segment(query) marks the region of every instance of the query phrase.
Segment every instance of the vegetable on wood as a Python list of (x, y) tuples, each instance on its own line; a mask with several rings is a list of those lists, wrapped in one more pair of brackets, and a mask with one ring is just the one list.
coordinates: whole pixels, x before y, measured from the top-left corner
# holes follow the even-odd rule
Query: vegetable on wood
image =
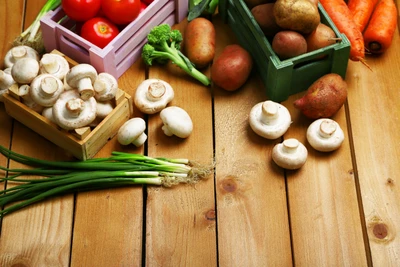
[(397, 25), (398, 15), (396, 6), (393, 0), (380, 0), (375, 9), (370, 20), (368, 25), (363, 34), (365, 46), (368, 53), (377, 54), (385, 52), (390, 46), (392, 42), (393, 38)]
[[(119, 152), (112, 152), (112, 156), (105, 158), (95, 158), (84, 161), (49, 161), (26, 156), (12, 151), (0, 145), (0, 153), (12, 160), (30, 166), (29, 168), (11, 169), (0, 166), (0, 170), (7, 172), (7, 177), (0, 180), (14, 186), (0, 191), (0, 206), (5, 208), (0, 211), (0, 218), (35, 203), (42, 201), (51, 197), (83, 191), (114, 188), (125, 186), (140, 185), (155, 185), (169, 187), (182, 183), (192, 184), (209, 177), (213, 169), (213, 165), (207, 166), (196, 165), (188, 159), (179, 159), (157, 158), (142, 155)], [(35, 178), (28, 178), (33, 175)], [(42, 176), (44, 178), (36, 178)]]
[(48, 0), (42, 8), (32, 24), (13, 41), (13, 46), (26, 45), (33, 48), (41, 54), (45, 50), (43, 42), (42, 35), (40, 29), (40, 21), (43, 16), (48, 12), (55, 9), (61, 5), (61, 0)]
[(343, 131), (337, 122), (331, 119), (327, 118), (321, 118), (311, 123), (307, 129), (306, 135), (308, 143), (315, 149), (322, 152), (330, 152), (335, 150), (339, 148), (342, 144), (344, 140), (344, 133)]
[(378, 1), (379, 0), (348, 0), (347, 3), (348, 7), (350, 11), (353, 16), (353, 19), (356, 24), (359, 28), (361, 32), (363, 32), (368, 23), (370, 19), (374, 9)]
[(349, 40), (351, 45), (350, 52), (350, 60), (355, 61), (359, 61), (365, 64), (365, 54), (364, 41), (362, 33), (359, 28), (354, 21), (351, 13), (345, 1), (343, 0), (320, 0), (320, 2), (336, 26), (340, 32), (344, 33)]
[(199, 81), (206, 86), (210, 85), (210, 79), (201, 72), (195, 68), (192, 62), (180, 51), (181, 43), (183, 39), (181, 32), (177, 29), (172, 30), (169, 24), (160, 24), (160, 25), (153, 27), (147, 36), (148, 42), (143, 46), (142, 53), (142, 58), (145, 64), (150, 66), (155, 62), (165, 64), (170, 60), (171, 62), (175, 64), (191, 76)]

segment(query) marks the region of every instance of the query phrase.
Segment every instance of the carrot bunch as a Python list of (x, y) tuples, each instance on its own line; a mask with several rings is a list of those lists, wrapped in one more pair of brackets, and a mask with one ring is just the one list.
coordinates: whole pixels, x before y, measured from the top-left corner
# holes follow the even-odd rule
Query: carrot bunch
[(350, 60), (365, 62), (365, 53), (371, 53), (375, 54), (382, 53), (388, 49), (391, 44), (397, 24), (397, 9), (394, 0), (348, 0), (347, 3), (343, 0), (320, 0), (320, 2), (330, 17), (337, 27), (339, 31), (345, 34), (351, 43), (350, 56)]

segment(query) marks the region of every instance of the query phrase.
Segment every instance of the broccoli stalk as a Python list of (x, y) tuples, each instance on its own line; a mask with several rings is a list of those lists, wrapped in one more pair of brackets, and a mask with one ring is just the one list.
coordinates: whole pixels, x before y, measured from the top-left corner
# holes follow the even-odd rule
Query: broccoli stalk
[(167, 63), (169, 60), (178, 66), (191, 76), (199, 81), (206, 86), (210, 85), (210, 79), (201, 72), (196, 69), (194, 65), (180, 50), (180, 46), (183, 39), (180, 31), (171, 29), (170, 25), (166, 24), (160, 24), (160, 25), (153, 27), (147, 36), (148, 41), (144, 46), (142, 50), (142, 58), (147, 65), (151, 66), (153, 62), (157, 62), (163, 64)]

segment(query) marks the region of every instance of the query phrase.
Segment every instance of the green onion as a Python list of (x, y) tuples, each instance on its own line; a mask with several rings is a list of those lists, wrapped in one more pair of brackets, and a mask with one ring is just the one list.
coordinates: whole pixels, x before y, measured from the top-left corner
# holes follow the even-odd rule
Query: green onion
[(44, 46), (40, 29), (40, 21), (43, 16), (48, 12), (55, 9), (61, 5), (61, 0), (48, 0), (42, 8), (33, 22), (30, 26), (15, 39), (13, 44), (14, 46), (21, 45), (26, 45), (32, 47), (40, 53), (44, 52)]
[(56, 196), (84, 191), (135, 185), (153, 185), (169, 187), (182, 183), (193, 184), (209, 176), (213, 166), (204, 166), (196, 165), (187, 159), (155, 158), (138, 154), (133, 154), (121, 152), (112, 152), (111, 157), (89, 159), (85, 161), (52, 161), (39, 159), (23, 155), (12, 151), (0, 145), (0, 153), (10, 159), (31, 167), (32, 168), (9, 168), (0, 166), (0, 170), (8, 173), (8, 177), (0, 179), (0, 181), (15, 185), (0, 191), (0, 206), (5, 208), (0, 211), (0, 218), (13, 212), (43, 200)]

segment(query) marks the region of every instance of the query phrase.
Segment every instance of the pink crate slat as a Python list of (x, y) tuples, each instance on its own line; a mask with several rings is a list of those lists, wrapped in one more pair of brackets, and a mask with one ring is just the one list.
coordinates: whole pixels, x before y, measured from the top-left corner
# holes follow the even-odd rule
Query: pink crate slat
[(178, 23), (180, 22), (187, 17), (188, 11), (188, 6), (189, 0), (177, 0), (176, 2), (175, 0), (176, 16), (176, 22)]

